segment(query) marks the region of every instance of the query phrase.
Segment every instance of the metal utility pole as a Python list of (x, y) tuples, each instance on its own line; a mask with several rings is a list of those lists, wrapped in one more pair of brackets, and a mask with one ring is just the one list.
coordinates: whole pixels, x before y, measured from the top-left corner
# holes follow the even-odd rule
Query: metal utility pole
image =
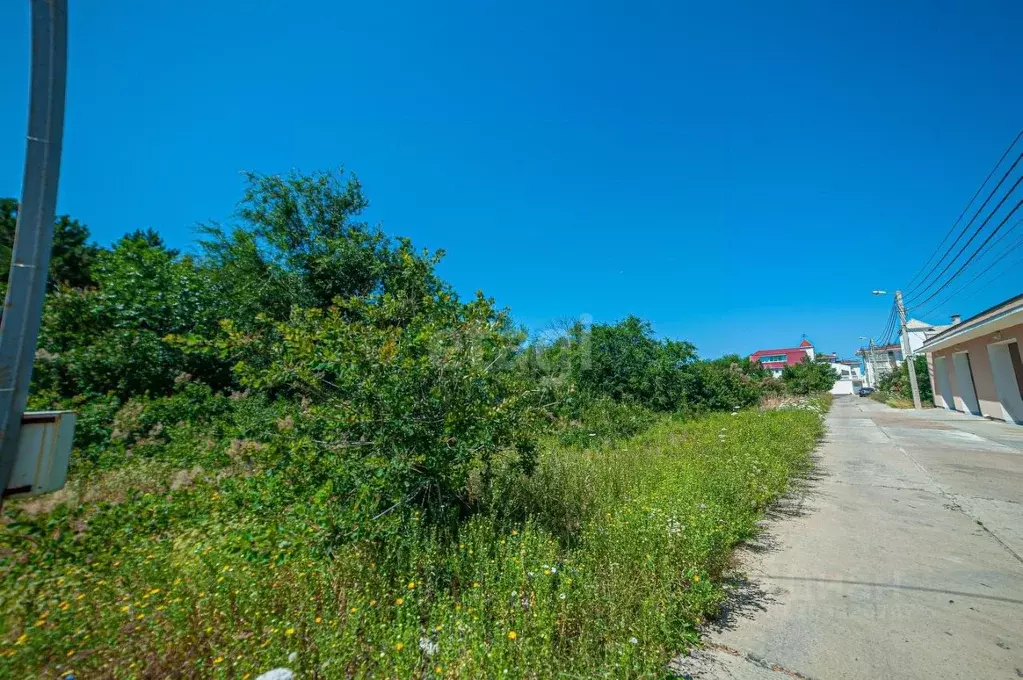
[(67, 0), (31, 0), (31, 68), (29, 118), (24, 176), (11, 261), (8, 287), (0, 330), (0, 492), (6, 489), (18, 454), (18, 440), (30, 384), (47, 282), (52, 240), (63, 131), (67, 54)]
[(901, 329), (902, 349), (907, 365), (908, 372), (912, 393), (914, 408), (918, 410), (922, 409), (922, 407), (915, 368), (915, 362), (911, 350), (907, 328), (907, 319), (901, 291), (895, 290), (895, 301), (899, 316)]

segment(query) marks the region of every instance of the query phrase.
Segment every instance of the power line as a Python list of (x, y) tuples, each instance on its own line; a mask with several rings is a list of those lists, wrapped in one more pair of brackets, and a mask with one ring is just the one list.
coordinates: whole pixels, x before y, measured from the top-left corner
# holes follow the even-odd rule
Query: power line
[(912, 287), (919, 277), (927, 268), (931, 261), (951, 235), (976, 199), (995, 173), (997, 169), (1004, 161), (1012, 149), (1023, 136), (1023, 130), (1021, 130), (1005, 150), (1001, 156), (965, 207), (957, 219), (950, 228), (923, 266), (916, 273), (906, 286), (909, 295), (916, 290)]
[[(997, 192), (1002, 185), (1023, 158), (1022, 152), (1004, 174), (974, 215), (928, 274), (917, 285), (913, 290), (906, 293), (907, 299), (914, 292), (918, 291), (917, 296), (921, 295), (937, 282), (959, 256), (968, 244), (961, 249), (948, 263), (935, 279), (925, 286), (923, 285), (967, 232), (977, 218)], [(971, 240), (977, 235), (998, 208), (996, 207), (981, 226), (975, 232)], [(998, 207), (1006, 200), (1019, 183), (1018, 179), (1016, 184), (1003, 198)]]
[[(1021, 236), (1007, 249), (998, 257), (969, 281), (940, 302), (935, 305), (920, 316), (926, 316), (939, 309), (948, 302), (979, 279), (1007, 256), (1013, 253), (1018, 246), (1023, 245), (1023, 236)], [(1016, 266), (1023, 263), (1023, 259), (1014, 262), (1014, 266), (1000, 273), (988, 282), (990, 283), (1011, 271), (1016, 271)], [(1019, 220), (1014, 226), (1019, 225), (1023, 220)]]
[[(946, 287), (975, 259), (978, 254), (999, 231), (1002, 227), (1023, 204), (1023, 199), (1020, 199), (1013, 208), (985, 240), (981, 245), (942, 286), (937, 289), (929, 296), (925, 299), (917, 303), (916, 306), (919, 307), (935, 297), (942, 290)], [(971, 238), (960, 252), (965, 249), (980, 232), (980, 229)], [(995, 209), (996, 212), (1001, 205), (1008, 196), (1008, 193)], [(1023, 180), (1022, 176), (1015, 184), (1013, 190)]]
[(893, 301), (890, 311), (888, 319), (882, 332), (877, 336), (879, 339), (882, 345), (888, 344), (888, 338), (895, 323), (896, 315), (896, 306)]

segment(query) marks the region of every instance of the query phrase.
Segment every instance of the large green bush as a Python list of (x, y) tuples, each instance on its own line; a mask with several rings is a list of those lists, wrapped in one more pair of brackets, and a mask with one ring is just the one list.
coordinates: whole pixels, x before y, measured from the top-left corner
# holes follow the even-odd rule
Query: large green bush
[(823, 360), (812, 360), (807, 356), (800, 364), (788, 365), (783, 369), (781, 379), (790, 394), (801, 395), (806, 395), (830, 391), (838, 379), (838, 374), (831, 363)]
[[(884, 375), (878, 383), (878, 390), (882, 395), (891, 396), (908, 400), (912, 400), (912, 387), (909, 380), (908, 367), (906, 362), (900, 362), (896, 369)], [(918, 387), (922, 403), (927, 404), (933, 403), (933, 393), (925, 354), (913, 358), (916, 374)]]

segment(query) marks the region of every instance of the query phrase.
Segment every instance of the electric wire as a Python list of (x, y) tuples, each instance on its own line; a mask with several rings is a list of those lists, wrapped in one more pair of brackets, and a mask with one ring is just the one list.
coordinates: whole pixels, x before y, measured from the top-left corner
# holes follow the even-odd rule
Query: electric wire
[(945, 266), (941, 271), (931, 282), (924, 285), (949, 254), (966, 234), (977, 218), (1018, 165), (1023, 158), (1023, 153), (1020, 153), (1010, 167), (1003, 175), (973, 216), (939, 260), (934, 267), (915, 288), (905, 294), (905, 298), (919, 297), (939, 281), (944, 274), (981, 231), (990, 219), (1018, 186), (1023, 177), (1019, 178), (1013, 186), (1004, 196), (996, 207), (976, 230), (967, 242)]
[[(907, 295), (913, 293), (916, 289), (912, 287), (918, 280), (921, 274), (927, 269), (934, 257), (945, 243), (966, 214), (971, 206), (974, 202), (1013, 148), (1023, 136), (1023, 131), (1022, 129), (1008, 146), (992, 169), (966, 205), (961, 213), (946, 233), (941, 241), (929, 257), (925, 263), (912, 278), (906, 286), (908, 291)], [(934, 265), (937, 267), (940, 261)]]
[[(1023, 198), (1017, 202), (1013, 208), (1003, 219), (996, 228), (992, 231), (981, 245), (959, 268), (944, 284), (923, 300), (916, 303), (914, 307), (919, 307), (928, 302), (936, 296), (953, 281), (957, 278), (962, 271), (970, 264), (1012, 216), (1023, 204)], [(969, 244), (979, 234), (979, 230), (967, 243), (964, 247), (964, 251)], [(1023, 180), (1023, 176), (1017, 181), (1016, 186)], [(1005, 198), (1009, 198), (1007, 193)]]
[[(989, 264), (975, 276), (944, 299), (920, 315), (925, 317), (939, 309), (948, 302), (957, 296), (964, 290), (970, 286), (984, 275), (993, 269), (997, 264), (1016, 251), (1019, 246), (1023, 245), (1023, 236), (1019, 236), (1014, 243), (998, 257)], [(1014, 266), (1000, 273), (989, 281), (989, 283), (997, 279), (1011, 271), (1018, 271)], [(1023, 222), (1023, 220), (1018, 220), (1013, 227), (1014, 228)]]

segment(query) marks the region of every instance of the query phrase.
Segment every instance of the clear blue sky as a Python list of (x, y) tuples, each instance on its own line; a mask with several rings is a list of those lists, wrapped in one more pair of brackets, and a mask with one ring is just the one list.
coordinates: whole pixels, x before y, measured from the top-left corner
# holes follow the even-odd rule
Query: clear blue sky
[[(795, 344), (805, 332), (821, 350), (851, 354), (860, 336), (881, 331), (890, 301), (870, 297), (871, 288), (902, 286), (923, 263), (1023, 122), (1022, 2), (617, 2), (258, 2), (237, 0), (161, 2), (70, 0), (70, 63), (65, 143), (58, 209), (85, 221), (102, 244), (136, 227), (154, 226), (176, 247), (190, 244), (196, 222), (230, 219), (240, 192), (240, 169), (276, 172), (344, 167), (357, 172), (372, 203), (368, 218), (424, 247), (447, 249), (442, 272), (463, 294), (482, 288), (532, 329), (584, 313), (606, 322), (634, 313), (651, 320), (659, 334), (692, 340), (706, 356)], [(20, 193), (27, 105), (28, 1), (0, 3), (0, 160), (0, 196)], [(968, 315), (1023, 289), (1023, 273), (1012, 273), (951, 309)]]

